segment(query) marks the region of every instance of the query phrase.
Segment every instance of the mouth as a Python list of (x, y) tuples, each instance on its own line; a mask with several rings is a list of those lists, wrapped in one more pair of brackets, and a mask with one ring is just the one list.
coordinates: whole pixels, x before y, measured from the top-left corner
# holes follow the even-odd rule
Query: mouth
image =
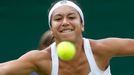
[(73, 29), (69, 28), (65, 29), (60, 30), (61, 33), (68, 33), (73, 31)]

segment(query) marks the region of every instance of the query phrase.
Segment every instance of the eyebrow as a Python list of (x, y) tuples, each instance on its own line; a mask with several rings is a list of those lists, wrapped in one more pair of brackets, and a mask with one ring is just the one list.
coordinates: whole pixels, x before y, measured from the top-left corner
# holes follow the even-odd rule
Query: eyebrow
[(72, 12), (72, 13), (67, 14), (69, 15), (78, 15), (76, 13)]
[(55, 14), (54, 17), (58, 16), (62, 16), (62, 14)]

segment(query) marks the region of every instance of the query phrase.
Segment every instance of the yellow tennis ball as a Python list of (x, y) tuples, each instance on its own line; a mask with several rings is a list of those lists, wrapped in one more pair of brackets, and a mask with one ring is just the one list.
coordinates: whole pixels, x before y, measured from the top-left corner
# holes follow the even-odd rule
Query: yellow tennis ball
[(73, 59), (73, 57), (74, 57), (76, 52), (76, 48), (74, 44), (68, 41), (62, 41), (64, 42), (60, 42), (57, 46), (57, 53), (60, 59), (66, 61)]

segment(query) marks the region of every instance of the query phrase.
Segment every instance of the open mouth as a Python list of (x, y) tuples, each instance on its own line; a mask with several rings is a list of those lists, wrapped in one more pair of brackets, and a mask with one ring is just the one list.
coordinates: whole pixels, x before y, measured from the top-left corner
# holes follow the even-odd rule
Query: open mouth
[(68, 29), (64, 29), (60, 30), (61, 33), (65, 33), (72, 32), (74, 30), (69, 28)]

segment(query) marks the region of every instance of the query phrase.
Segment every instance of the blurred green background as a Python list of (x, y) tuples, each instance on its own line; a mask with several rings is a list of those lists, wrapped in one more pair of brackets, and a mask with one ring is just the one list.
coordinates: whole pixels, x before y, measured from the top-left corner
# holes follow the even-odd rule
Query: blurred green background
[[(11, 60), (16, 59), (25, 53), (38, 47), (38, 43), (40, 38), (43, 33), (44, 32), (49, 29), (48, 24), (47, 18), (48, 10), (52, 2), (56, 1), (54, 0), (0, 0), (0, 62), (3, 62)], [(132, 0), (81, 0), (77, 0), (78, 4), (80, 4), (85, 16), (85, 32), (82, 34), (86, 37), (94, 39), (99, 39), (109, 37), (117, 37), (130, 38), (134, 38), (134, 13), (134, 4), (133, 6), (134, 1)], [(130, 57), (114, 57), (111, 61), (110, 66), (111, 64), (112, 75), (134, 75), (134, 57), (132, 56)]]

